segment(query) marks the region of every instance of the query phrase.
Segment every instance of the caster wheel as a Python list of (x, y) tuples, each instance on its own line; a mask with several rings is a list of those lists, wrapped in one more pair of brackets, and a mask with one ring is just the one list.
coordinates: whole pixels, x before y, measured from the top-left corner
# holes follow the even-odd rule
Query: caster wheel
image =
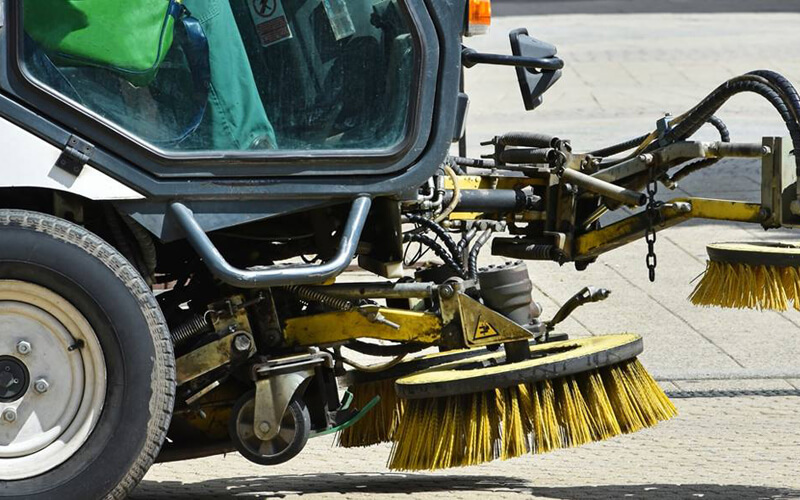
[(300, 453), (305, 446), (309, 437), (311, 429), (311, 422), (309, 413), (305, 404), (299, 400), (293, 400), (289, 405), (281, 421), (281, 428), (277, 436), (268, 441), (263, 441), (255, 434), (254, 425), (255, 391), (251, 391), (240, 398), (234, 407), (229, 425), (229, 433), (236, 448), (247, 459), (255, 463), (263, 465), (276, 465), (286, 462)]

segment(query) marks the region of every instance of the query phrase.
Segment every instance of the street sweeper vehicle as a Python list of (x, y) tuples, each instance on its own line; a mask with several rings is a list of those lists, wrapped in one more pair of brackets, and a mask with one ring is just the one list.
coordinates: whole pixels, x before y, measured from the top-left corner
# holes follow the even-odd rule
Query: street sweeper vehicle
[[(486, 54), (469, 48), (469, 37), (485, 31), (491, 21), (489, 0), (16, 0), (1, 2), (0, 52), (0, 499), (70, 499), (123, 498), (154, 464), (236, 451), (259, 465), (282, 464), (301, 453), (309, 438), (338, 432), (338, 449), (390, 442), (389, 469), (427, 470), (470, 465), (584, 444), (647, 428), (676, 414), (675, 408), (638, 360), (643, 339), (629, 332), (570, 340), (557, 327), (576, 308), (609, 296), (604, 288), (581, 289), (557, 311), (542, 311), (534, 299), (525, 261), (549, 261), (584, 269), (606, 252), (642, 237), (650, 244), (644, 264), (656, 276), (656, 232), (692, 218), (734, 221), (775, 229), (800, 223), (797, 181), (800, 101), (793, 85), (775, 72), (759, 70), (728, 80), (683, 114), (654, 119), (653, 132), (591, 152), (543, 130), (503, 131), (484, 139), (485, 157), (467, 158), (463, 140), (469, 101), (463, 77), (475, 64), (515, 67), (525, 108), (532, 111), (565, 69), (553, 46), (520, 29), (511, 32), (509, 54)], [(800, 308), (800, 248), (784, 243), (744, 242), (710, 246), (708, 270), (691, 297), (697, 304), (777, 309)], [(761, 203), (697, 198), (656, 199), (656, 193), (726, 157), (755, 158), (763, 165)], [(742, 91), (766, 98), (786, 125), (789, 137), (735, 143), (714, 112)], [(719, 141), (702, 143), (691, 138), (704, 125), (718, 129)], [(608, 225), (602, 215), (625, 208), (632, 214)], [(423, 250), (437, 257), (423, 267), (412, 264)], [(481, 263), (481, 249), (508, 260)]]

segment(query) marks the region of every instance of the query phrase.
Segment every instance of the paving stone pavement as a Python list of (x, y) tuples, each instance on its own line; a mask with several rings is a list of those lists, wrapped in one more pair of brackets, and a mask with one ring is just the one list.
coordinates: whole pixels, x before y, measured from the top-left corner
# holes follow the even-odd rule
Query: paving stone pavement
[[(318, 438), (294, 461), (274, 468), (257, 467), (235, 454), (153, 467), (134, 495), (134, 499), (311, 498), (410, 498), (673, 499), (680, 498), (759, 499), (800, 499), (800, 314), (696, 309), (686, 301), (693, 279), (703, 271), (707, 242), (764, 238), (761, 228), (722, 223), (691, 222), (659, 234), (657, 246), (659, 261), (657, 284), (647, 282), (644, 242), (636, 242), (603, 256), (584, 273), (549, 263), (530, 263), (536, 297), (550, 314), (573, 293), (586, 285), (605, 286), (613, 291), (609, 300), (579, 309), (562, 327), (574, 337), (632, 330), (645, 338), (643, 361), (675, 399), (680, 416), (651, 430), (584, 447), (480, 466), (428, 474), (398, 474), (386, 471), (387, 446), (345, 451), (333, 448), (331, 438)], [(727, 78), (760, 67), (775, 69), (800, 84), (800, 14), (710, 14), (565, 15), (498, 18), (490, 36), (470, 39), (467, 44), (482, 50), (508, 52), (507, 30), (526, 25), (534, 36), (555, 43), (568, 65), (560, 82), (545, 95), (545, 104), (532, 114), (523, 112), (513, 69), (480, 67), (469, 71), (467, 87), (471, 95), (470, 152), (478, 155), (477, 140), (514, 129), (547, 132), (572, 139), (577, 149), (587, 150), (648, 132), (663, 112), (681, 113)], [(692, 195), (756, 200), (758, 196), (759, 164), (751, 161), (726, 161), (684, 182), (678, 192), (660, 194), (664, 197)], [(776, 114), (756, 98), (738, 97), (720, 115), (732, 129), (734, 140), (758, 141), (762, 135), (786, 135)], [(766, 237), (798, 238), (796, 233), (771, 232)], [(704, 131), (700, 137), (711, 140), (714, 135)]]
[[(592, 499), (632, 498), (650, 500), (695, 498), (756, 500), (800, 498), (800, 431), (800, 391), (793, 396), (756, 396), (675, 398), (680, 416), (649, 430), (574, 449), (434, 473), (393, 473), (384, 468), (390, 446), (343, 450), (334, 447), (332, 438), (315, 438), (295, 461), (276, 467), (258, 467), (235, 454), (186, 462), (155, 465), (131, 498), (139, 500), (203, 500), (233, 498), (377, 498), (384, 499), (433, 497), (475, 499), (479, 498)], [(687, 389), (684, 396), (706, 386)]]

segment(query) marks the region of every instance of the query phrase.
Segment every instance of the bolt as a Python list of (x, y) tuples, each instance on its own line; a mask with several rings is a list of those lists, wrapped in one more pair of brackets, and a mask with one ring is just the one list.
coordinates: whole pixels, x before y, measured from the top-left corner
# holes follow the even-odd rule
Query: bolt
[(233, 343), (234, 349), (239, 352), (245, 352), (250, 350), (252, 344), (250, 338), (244, 334), (240, 334), (235, 336)]
[(652, 154), (643, 154), (638, 156), (638, 160), (647, 165), (651, 164), (653, 162), (654, 158)]
[(3, 420), (9, 423), (11, 423), (15, 422), (17, 418), (17, 414), (15, 409), (13, 408), (8, 408), (2, 412), (2, 416)]
[(18, 353), (22, 355), (26, 355), (30, 353), (32, 348), (30, 343), (26, 341), (19, 341), (16, 347), (18, 352)]
[(259, 430), (262, 434), (266, 434), (270, 431), (271, 427), (269, 423), (265, 421), (263, 421), (259, 423)]
[(41, 394), (42, 394), (47, 392), (49, 388), (49, 384), (47, 380), (45, 379), (40, 379), (35, 382), (34, 387), (35, 391)]

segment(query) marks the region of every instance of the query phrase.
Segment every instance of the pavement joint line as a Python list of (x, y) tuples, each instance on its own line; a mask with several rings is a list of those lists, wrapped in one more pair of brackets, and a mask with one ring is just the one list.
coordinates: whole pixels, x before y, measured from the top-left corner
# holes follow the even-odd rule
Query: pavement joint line
[(685, 319), (668, 308), (654, 297), (647, 291), (632, 281), (607, 263), (603, 262), (604, 266), (611, 270), (632, 286), (641, 291), (649, 298), (668, 313), (682, 322), (692, 330), (728, 357), (735, 363), (742, 368), (747, 368), (730, 354), (714, 342), (714, 341), (698, 330)]
[(705, 262), (690, 252), (675, 241), (666, 234), (661, 237), (672, 244), (692, 259), (701, 264), (705, 264)]
[(800, 389), (750, 389), (718, 390), (713, 389), (709, 390), (666, 390), (665, 393), (668, 397), (677, 399), (700, 398), (719, 398), (724, 397), (728, 398), (741, 397), (800, 397)]

